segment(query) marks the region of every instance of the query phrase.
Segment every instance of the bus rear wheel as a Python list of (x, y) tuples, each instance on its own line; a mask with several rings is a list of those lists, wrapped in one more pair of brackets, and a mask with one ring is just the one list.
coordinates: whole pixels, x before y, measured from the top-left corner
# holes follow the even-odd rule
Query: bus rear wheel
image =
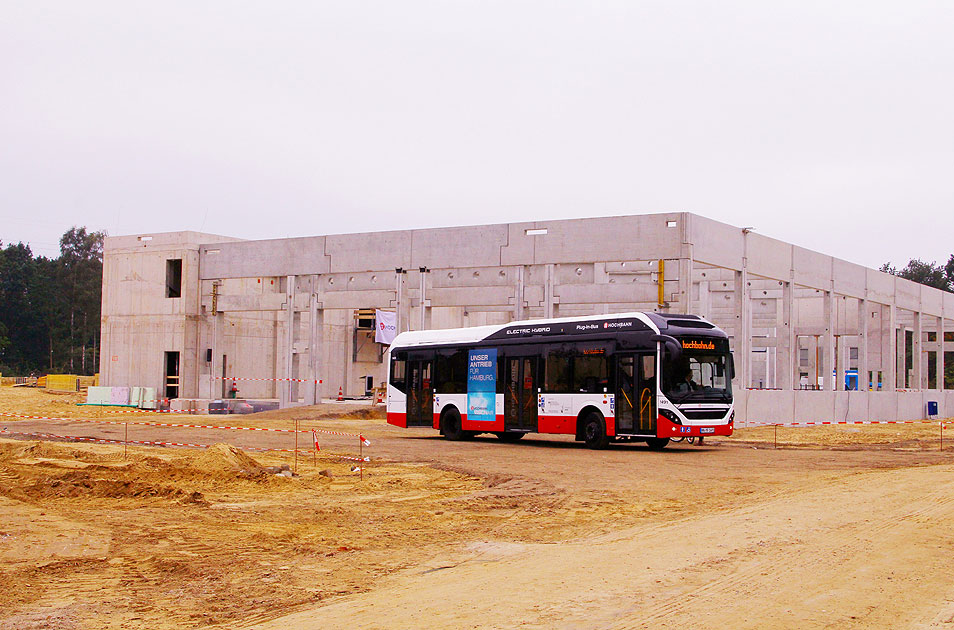
[(586, 447), (591, 449), (598, 450), (605, 449), (608, 445), (609, 439), (606, 433), (606, 428), (603, 416), (599, 412), (592, 411), (584, 418), (583, 425), (583, 436)]
[(651, 450), (661, 450), (669, 444), (670, 440), (669, 438), (647, 438), (646, 442), (648, 446)]
[(444, 413), (441, 420), (441, 430), (445, 438), (449, 440), (456, 441), (467, 439), (468, 433), (463, 430), (460, 413), (455, 407), (450, 407)]

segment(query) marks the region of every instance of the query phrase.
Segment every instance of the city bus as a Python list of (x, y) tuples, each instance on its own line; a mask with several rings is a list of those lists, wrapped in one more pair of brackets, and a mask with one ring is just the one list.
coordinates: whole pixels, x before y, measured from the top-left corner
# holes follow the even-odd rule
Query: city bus
[(727, 335), (715, 325), (696, 315), (631, 312), (618, 314), (522, 321), (479, 327), (405, 332), (396, 336), (388, 352), (387, 422), (400, 427), (433, 427), (449, 440), (467, 439), (481, 433), (492, 433), (504, 441), (515, 441), (530, 433), (572, 435), (591, 449), (601, 449), (616, 441), (645, 441), (651, 449), (663, 449), (672, 438), (732, 435), (734, 416), (732, 388), (733, 362)]

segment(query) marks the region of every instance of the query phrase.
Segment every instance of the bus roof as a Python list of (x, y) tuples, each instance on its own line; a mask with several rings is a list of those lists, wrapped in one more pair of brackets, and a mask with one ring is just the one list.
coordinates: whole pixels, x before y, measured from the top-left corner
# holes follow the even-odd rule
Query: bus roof
[[(390, 348), (448, 344), (461, 344), (481, 342), (509, 329), (526, 328), (531, 330), (549, 326), (579, 322), (613, 322), (619, 320), (637, 320), (656, 333), (660, 333), (660, 328), (647, 313), (640, 312), (571, 317), (515, 321), (504, 324), (475, 327), (404, 332), (397, 335)], [(680, 318), (701, 319), (691, 315), (679, 315)]]

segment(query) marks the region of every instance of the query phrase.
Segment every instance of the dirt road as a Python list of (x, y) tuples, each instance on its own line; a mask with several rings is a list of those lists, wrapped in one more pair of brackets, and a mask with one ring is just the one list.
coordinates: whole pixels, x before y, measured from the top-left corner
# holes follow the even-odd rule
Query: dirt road
[(256, 629), (352, 627), (368, 628), (619, 628), (954, 628), (954, 580), (951, 571), (954, 548), (954, 466), (941, 466), (860, 473), (781, 497), (770, 497), (753, 505), (673, 520), (660, 519), (621, 531), (562, 544), (517, 544), (488, 540), (407, 571), (370, 592), (260, 625)]
[[(363, 479), (326, 452), (355, 450), (354, 439), (323, 433), (320, 459), (301, 458), (297, 478), (277, 477), (261, 467), (295, 463), (288, 452), (249, 456), (224, 445), (209, 449), (131, 448), (124, 458), (123, 446), (0, 439), (0, 630), (137, 628), (362, 627), (534, 628), (743, 627), (776, 628), (954, 628), (954, 579), (949, 577), (954, 515), (954, 450), (939, 451), (937, 425), (779, 431), (780, 449), (774, 450), (775, 428), (748, 430), (702, 447), (679, 444), (656, 453), (641, 445), (619, 445), (594, 453), (563, 437), (532, 436), (512, 445), (487, 436), (464, 442), (445, 442), (432, 430), (399, 430), (359, 409), (330, 406), (215, 419), (216, 424), (317, 428), (366, 434), (373, 443)], [(245, 446), (289, 447), (291, 434), (134, 425), (132, 439), (239, 443)], [(0, 412), (61, 417), (117, 418), (106, 410), (78, 408), (70, 397), (0, 389)], [(125, 426), (5, 417), (0, 424), (10, 432), (119, 437)], [(164, 422), (208, 423), (212, 417), (144, 417)]]

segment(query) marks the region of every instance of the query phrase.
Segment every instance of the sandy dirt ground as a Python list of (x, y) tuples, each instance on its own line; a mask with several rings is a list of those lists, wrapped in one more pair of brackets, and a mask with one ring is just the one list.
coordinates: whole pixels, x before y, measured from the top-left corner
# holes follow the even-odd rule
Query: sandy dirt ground
[(0, 628), (501, 628), (745, 627), (750, 628), (954, 628), (954, 442), (941, 452), (938, 424), (777, 429), (763, 426), (699, 446), (678, 444), (656, 453), (641, 445), (615, 445), (606, 451), (590, 452), (564, 437), (533, 436), (513, 445), (488, 437), (451, 444), (431, 430), (392, 428), (366, 406), (334, 404), (241, 417), (111, 414), (104, 409), (75, 406), (78, 397), (19, 388), (0, 388), (0, 412), (50, 416), (294, 428), (363, 433), (372, 441), (363, 479), (330, 453), (357, 453), (355, 439), (321, 433), (321, 457), (300, 456), (295, 477), (275, 476), (281, 465), (296, 466), (292, 453), (246, 453), (229, 445), (293, 448), (292, 434), (131, 426), (129, 439), (215, 443), (211, 449), (129, 447), (125, 459), (122, 446), (31, 439), (12, 432), (121, 438), (124, 425), (0, 417), (0, 510)]

